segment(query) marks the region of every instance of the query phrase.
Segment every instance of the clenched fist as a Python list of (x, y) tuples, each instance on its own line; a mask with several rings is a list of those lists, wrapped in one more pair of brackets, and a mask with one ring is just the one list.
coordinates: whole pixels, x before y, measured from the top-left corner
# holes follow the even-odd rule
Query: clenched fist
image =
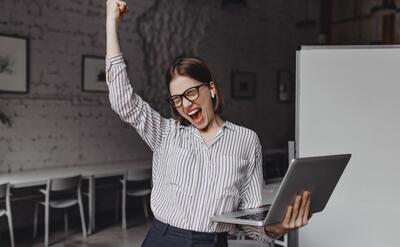
[(122, 16), (127, 12), (128, 8), (127, 4), (123, 1), (117, 0), (107, 0), (107, 20), (110, 21), (119, 21)]

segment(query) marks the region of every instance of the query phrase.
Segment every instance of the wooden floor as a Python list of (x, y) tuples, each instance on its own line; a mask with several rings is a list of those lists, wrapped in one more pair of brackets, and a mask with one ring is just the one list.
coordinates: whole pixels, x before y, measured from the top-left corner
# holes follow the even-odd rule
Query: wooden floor
[[(127, 230), (123, 230), (120, 224), (106, 227), (89, 236), (88, 238), (84, 239), (78, 228), (70, 231), (66, 237), (63, 231), (61, 230), (50, 234), (50, 239), (51, 247), (100, 247), (139, 247), (147, 233), (150, 226), (150, 222), (129, 227)], [(23, 242), (17, 240), (16, 247), (42, 247), (44, 243), (43, 241), (43, 237), (38, 237), (37, 239)], [(7, 246), (8, 243), (5, 243), (5, 233), (2, 237), (0, 246)]]
[[(86, 239), (83, 238), (81, 234), (77, 233), (60, 242), (51, 246), (58, 247), (87, 247), (91, 246), (104, 247), (109, 247), (113, 246), (118, 247), (139, 247), (147, 233), (150, 226), (150, 223), (143, 224), (145, 225), (131, 227), (124, 231), (120, 225), (116, 225), (105, 229), (90, 236)], [(43, 246), (43, 241), (32, 246), (36, 247)], [(60, 237), (64, 237), (62, 233)]]
[[(151, 225), (152, 220), (146, 220), (141, 210), (135, 210), (135, 207), (128, 219), (128, 229), (122, 229), (120, 218), (117, 222), (114, 218), (114, 214), (105, 214), (97, 215), (96, 226), (97, 224), (96, 232), (86, 238), (83, 238), (81, 230), (80, 218), (76, 217), (70, 220), (70, 228), (66, 236), (65, 234), (63, 221), (54, 222), (51, 224), (49, 237), (50, 247), (121, 247), (139, 247), (144, 239)], [(43, 224), (39, 224), (37, 238), (33, 239), (32, 234), (33, 227), (27, 227), (23, 229), (19, 229), (15, 231), (15, 239), (16, 247), (44, 247), (44, 228)], [(0, 231), (0, 247), (9, 247), (9, 231)]]

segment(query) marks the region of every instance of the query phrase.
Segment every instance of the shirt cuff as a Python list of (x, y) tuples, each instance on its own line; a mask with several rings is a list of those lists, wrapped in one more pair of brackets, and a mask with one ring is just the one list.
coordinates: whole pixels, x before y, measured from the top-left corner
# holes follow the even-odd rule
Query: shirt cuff
[(105, 61), (106, 63), (106, 67), (109, 68), (113, 65), (116, 65), (124, 63), (124, 61), (123, 54), (121, 53), (117, 55), (112, 57), (107, 57), (106, 55), (106, 59)]
[(264, 230), (263, 230), (266, 235), (270, 238), (274, 240), (276, 240), (282, 237), (283, 235), (283, 234), (268, 232), (264, 229), (266, 228), (264, 227), (263, 227)]
[(106, 59), (111, 59), (116, 58), (124, 55), (123, 54), (122, 52), (118, 54), (113, 56), (110, 56), (106, 54)]

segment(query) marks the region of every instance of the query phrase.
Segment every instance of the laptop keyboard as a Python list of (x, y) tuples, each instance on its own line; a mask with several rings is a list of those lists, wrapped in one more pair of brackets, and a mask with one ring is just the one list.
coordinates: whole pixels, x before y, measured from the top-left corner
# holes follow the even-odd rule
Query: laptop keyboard
[(264, 220), (268, 212), (269, 211), (263, 211), (263, 212), (247, 215), (236, 217), (238, 219), (242, 219), (251, 220), (260, 221)]

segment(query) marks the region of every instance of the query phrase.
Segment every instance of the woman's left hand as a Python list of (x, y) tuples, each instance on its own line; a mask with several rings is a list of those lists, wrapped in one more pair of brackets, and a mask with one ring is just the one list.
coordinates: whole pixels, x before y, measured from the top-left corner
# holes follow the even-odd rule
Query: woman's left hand
[(304, 191), (302, 195), (298, 195), (295, 200), (293, 204), (288, 206), (283, 220), (281, 223), (273, 225), (265, 226), (265, 231), (270, 233), (279, 234), (284, 234), (290, 231), (301, 227), (307, 225), (308, 221), (311, 216), (310, 214), (311, 196), (310, 192)]

